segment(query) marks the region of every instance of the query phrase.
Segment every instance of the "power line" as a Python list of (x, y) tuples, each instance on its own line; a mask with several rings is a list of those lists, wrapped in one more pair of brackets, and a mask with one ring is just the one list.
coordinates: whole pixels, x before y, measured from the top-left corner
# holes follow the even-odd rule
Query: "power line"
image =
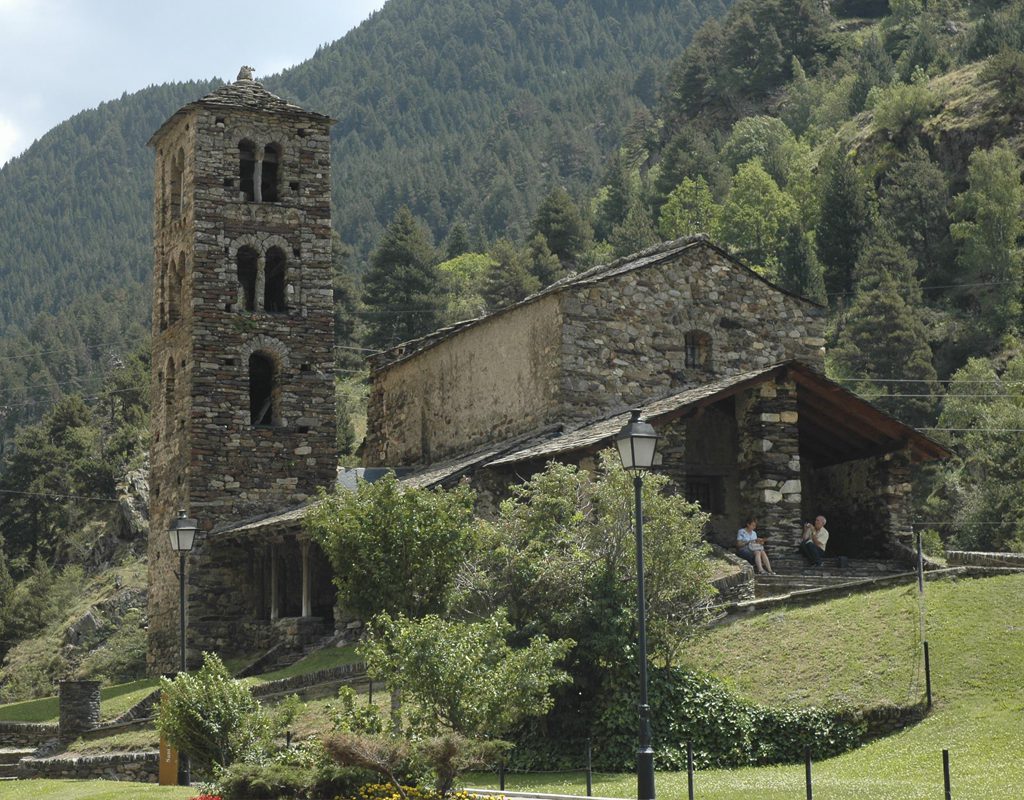
[(57, 353), (66, 353), (71, 354), (75, 353), (76, 349), (97, 349), (117, 344), (129, 344), (137, 340), (137, 337), (129, 334), (125, 334), (125, 338), (91, 344), (82, 343), (81, 348), (74, 346), (69, 346), (62, 348), (48, 350), (27, 352), (16, 355), (0, 356), (0, 361), (7, 361), (32, 358), (43, 355), (49, 355)]
[(40, 497), (51, 499), (80, 500), (88, 501), (118, 503), (121, 501), (117, 498), (70, 495), (54, 493), (32, 492), (16, 490), (10, 490), (0, 489), (0, 494), (25, 496)]

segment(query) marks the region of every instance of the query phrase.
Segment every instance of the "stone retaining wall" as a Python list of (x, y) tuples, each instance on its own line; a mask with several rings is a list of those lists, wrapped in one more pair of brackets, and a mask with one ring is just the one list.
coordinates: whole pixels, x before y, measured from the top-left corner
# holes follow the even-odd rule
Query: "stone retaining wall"
[(67, 756), (44, 758), (22, 758), (18, 764), (18, 777), (22, 779), (33, 778), (72, 779), (97, 779), (154, 783), (158, 782), (159, 768), (159, 752), (152, 751), (139, 753), (117, 753), (71, 757)]
[(9, 722), (0, 722), (0, 747), (15, 747), (19, 748), (38, 747), (58, 736), (58, 726), (54, 724)]
[(1024, 553), (985, 552), (965, 551), (947, 551), (946, 557), (948, 562), (951, 566), (1014, 567), (1024, 569)]
[(912, 705), (906, 706), (885, 706), (868, 709), (864, 711), (856, 711), (840, 714), (841, 718), (853, 722), (862, 722), (866, 725), (865, 742), (890, 735), (923, 720), (927, 714), (927, 704), (922, 700)]

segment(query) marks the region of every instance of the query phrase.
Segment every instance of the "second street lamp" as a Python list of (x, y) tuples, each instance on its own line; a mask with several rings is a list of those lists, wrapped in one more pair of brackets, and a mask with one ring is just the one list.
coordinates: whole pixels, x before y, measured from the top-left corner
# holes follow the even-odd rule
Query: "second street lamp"
[[(179, 510), (177, 518), (172, 521), (168, 531), (171, 549), (179, 554), (179, 582), (180, 638), (179, 642), (180, 664), (180, 672), (184, 674), (187, 670), (186, 657), (186, 611), (185, 580), (186, 558), (193, 547), (198, 526), (197, 520), (187, 517), (185, 510)], [(190, 768), (188, 756), (183, 753), (179, 753), (179, 785), (190, 786)]]
[(643, 473), (655, 464), (658, 436), (653, 427), (640, 419), (640, 409), (633, 409), (629, 420), (616, 436), (615, 442), (624, 468), (634, 473), (636, 559), (637, 569), (638, 657), (640, 675), (639, 742), (637, 757), (638, 800), (655, 800), (654, 753), (653, 749), (648, 696), (646, 624), (643, 542), (643, 516), (642, 499)]

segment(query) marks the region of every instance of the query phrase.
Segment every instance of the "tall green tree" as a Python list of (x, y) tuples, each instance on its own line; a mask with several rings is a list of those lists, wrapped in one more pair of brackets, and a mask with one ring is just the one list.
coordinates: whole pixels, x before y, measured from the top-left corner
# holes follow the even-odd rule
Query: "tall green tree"
[(538, 210), (533, 226), (533, 235), (543, 236), (550, 250), (566, 268), (572, 268), (589, 247), (592, 240), (592, 228), (569, 193), (562, 187), (556, 187), (546, 197)]
[(531, 272), (531, 262), (528, 252), (507, 240), (499, 240), (492, 248), (490, 255), (490, 263), (485, 274), (481, 293), (489, 311), (506, 307), (515, 303), (541, 288), (540, 282)]
[(403, 205), (398, 211), (371, 257), (364, 284), (364, 317), (366, 324), (366, 345), (380, 350), (423, 335), (438, 327), (446, 300), (435, 265), (435, 253), (427, 231), (414, 217), (409, 209)]
[(978, 323), (993, 337), (1001, 336), (1020, 315), (1020, 284), (1024, 259), (1019, 242), (1024, 231), (1024, 188), (1021, 184), (1021, 162), (1014, 150), (1008, 146), (999, 146), (988, 150), (976, 150), (970, 157), (968, 170), (969, 188), (954, 199), (954, 214), (956, 221), (951, 227), (952, 236), (958, 246), (957, 261), (965, 287), (958, 292), (961, 300), (978, 318)]
[(708, 233), (714, 229), (714, 220), (718, 209), (706, 180), (701, 175), (695, 180), (686, 177), (669, 195), (661, 210), (658, 226), (659, 233), (666, 239), (671, 239), (703, 233)]
[(757, 158), (740, 166), (728, 195), (717, 217), (716, 234), (743, 259), (753, 266), (762, 268), (769, 277), (777, 278), (780, 259), (787, 233), (799, 218), (798, 208), (794, 200), (782, 190), (765, 170)]
[(920, 309), (905, 302), (901, 290), (906, 291), (889, 272), (880, 271), (871, 288), (858, 293), (848, 310), (838, 334), (836, 344), (830, 355), (833, 370), (850, 387), (886, 411), (910, 425), (921, 426), (930, 424), (933, 420), (938, 398), (937, 376)]
[(854, 268), (860, 251), (862, 238), (871, 226), (866, 188), (854, 164), (841, 147), (834, 147), (824, 158), (821, 167), (822, 176), (821, 215), (815, 230), (816, 236), (817, 254), (824, 268), (824, 281), (830, 304), (838, 306), (851, 301), (854, 285)]

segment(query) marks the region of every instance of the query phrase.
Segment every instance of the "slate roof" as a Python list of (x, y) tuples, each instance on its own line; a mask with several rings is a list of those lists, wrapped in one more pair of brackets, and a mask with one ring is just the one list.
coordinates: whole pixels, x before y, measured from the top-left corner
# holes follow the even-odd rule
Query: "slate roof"
[(257, 80), (241, 79), (232, 83), (226, 84), (197, 100), (187, 104), (174, 113), (151, 137), (148, 143), (152, 147), (173, 122), (193, 110), (203, 108), (215, 111), (250, 111), (263, 113), (267, 112), (329, 123), (335, 122), (329, 116), (306, 110), (273, 94), (264, 88)]
[(514, 311), (548, 296), (573, 288), (589, 286), (633, 271), (642, 269), (671, 260), (687, 250), (703, 247), (713, 250), (740, 268), (780, 293), (793, 297), (812, 307), (823, 308), (820, 304), (775, 285), (751, 269), (725, 250), (712, 243), (705, 234), (692, 236), (660, 243), (637, 253), (566, 277), (507, 307), (473, 319), (461, 321), (418, 338), (401, 343), (387, 350), (370, 356), (368, 362), (373, 372), (380, 372), (417, 355), (471, 327)]
[[(747, 388), (784, 375), (797, 382), (801, 451), (811, 453), (819, 466), (885, 453), (909, 447), (915, 461), (941, 460), (953, 455), (947, 448), (859, 397), (802, 362), (790, 360), (762, 369), (724, 378), (638, 406), (644, 419), (656, 425), (697, 412), (700, 408), (718, 402)], [(508, 466), (531, 461), (545, 461), (571, 453), (599, 449), (611, 445), (615, 435), (629, 419), (628, 409), (569, 429), (561, 435), (537, 441), (486, 463), (486, 467)]]

